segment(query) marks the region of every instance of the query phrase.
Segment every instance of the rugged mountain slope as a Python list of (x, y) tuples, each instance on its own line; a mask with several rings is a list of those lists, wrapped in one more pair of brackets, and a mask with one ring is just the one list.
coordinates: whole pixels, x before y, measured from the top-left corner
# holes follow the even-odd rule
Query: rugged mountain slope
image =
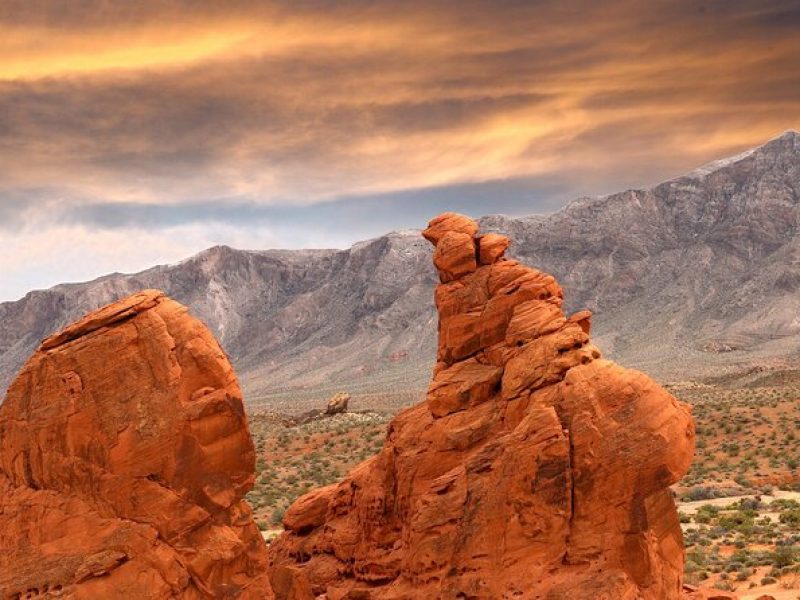
[[(695, 372), (700, 365), (784, 355), (800, 343), (800, 304), (796, 295), (800, 282), (800, 133), (790, 131), (757, 149), (734, 158), (713, 163), (686, 176), (643, 190), (633, 190), (597, 199), (577, 201), (517, 236), (518, 253), (529, 263), (540, 265), (564, 281), (569, 306), (594, 309), (604, 346), (637, 365), (673, 377), (681, 371)], [(708, 355), (732, 350), (736, 351), (722, 359)]]
[[(645, 190), (633, 190), (595, 199), (579, 199), (553, 215), (520, 218), (488, 217), (481, 220), (482, 229), (503, 232), (513, 239), (511, 254), (556, 276), (565, 288), (565, 306), (570, 312), (586, 306), (594, 311), (596, 338), (610, 356), (664, 378), (681, 378), (735, 365), (769, 364), (792, 356), (800, 346), (800, 313), (796, 293), (800, 283), (800, 133), (788, 132), (755, 150)], [(87, 311), (143, 288), (158, 288), (189, 307), (217, 334), (237, 369), (249, 402), (291, 408), (308, 400), (318, 405), (326, 395), (340, 387), (353, 392), (356, 407), (366, 393), (410, 401), (409, 392), (423, 390), (435, 348), (432, 295), (436, 277), (430, 263), (430, 250), (414, 231), (389, 234), (344, 250), (245, 252), (224, 247), (213, 248), (177, 265), (157, 267), (135, 275), (111, 275), (89, 283), (62, 286), (30, 293), (20, 301), (0, 304), (0, 385), (4, 386), (41, 339)]]
[(329, 382), (360, 382), (363, 389), (378, 389), (372, 381), (377, 375), (382, 385), (394, 376), (404, 381), (410, 372), (421, 381), (428, 377), (423, 365), (430, 357), (434, 342), (429, 330), (434, 314), (430, 295), (436, 278), (428, 265), (431, 254), (417, 234), (393, 233), (346, 250), (248, 252), (215, 246), (177, 265), (160, 266), (135, 275), (111, 275), (89, 283), (61, 285), (46, 291), (32, 292), (19, 302), (0, 304), (0, 371), (5, 385), (21, 363), (42, 338), (90, 310), (144, 288), (158, 288), (187, 306), (212, 329), (234, 362), (250, 403), (276, 395), (284, 399), (287, 387), (302, 398), (306, 387), (317, 389)]

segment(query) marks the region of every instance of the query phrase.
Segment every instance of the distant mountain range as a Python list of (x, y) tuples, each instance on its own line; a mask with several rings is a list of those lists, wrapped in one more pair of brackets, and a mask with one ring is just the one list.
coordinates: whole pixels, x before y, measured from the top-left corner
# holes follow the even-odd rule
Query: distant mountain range
[[(491, 216), (481, 219), (482, 230), (503, 232), (514, 240), (510, 255), (555, 275), (563, 286), (568, 310), (593, 309), (594, 338), (604, 352), (626, 365), (639, 367), (666, 381), (711, 376), (733, 369), (779, 367), (797, 361), (800, 349), (800, 134), (791, 130), (764, 145), (651, 188), (576, 200), (557, 213), (518, 218)], [(321, 405), (336, 389), (349, 391), (358, 403), (394, 405), (416, 399), (429, 378), (435, 347), (435, 313), (431, 294), (436, 283), (429, 244), (415, 231), (403, 231), (356, 244), (348, 250), (246, 251), (217, 246), (175, 265), (158, 266), (134, 275), (112, 274), (87, 283), (58, 285), (48, 290), (31, 292), (19, 301), (0, 304), (0, 387), (4, 388), (41, 339), (90, 310), (143, 288), (157, 288), (190, 307), (216, 334), (237, 368), (249, 404), (290, 411)]]

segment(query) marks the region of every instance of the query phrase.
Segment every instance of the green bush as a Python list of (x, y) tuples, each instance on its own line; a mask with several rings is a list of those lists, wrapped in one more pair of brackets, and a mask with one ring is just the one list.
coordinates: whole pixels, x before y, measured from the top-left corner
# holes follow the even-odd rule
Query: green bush
[(772, 559), (771, 561), (774, 567), (779, 568), (783, 568), (792, 565), (796, 559), (797, 553), (796, 548), (792, 545), (782, 544), (777, 546), (772, 554)]

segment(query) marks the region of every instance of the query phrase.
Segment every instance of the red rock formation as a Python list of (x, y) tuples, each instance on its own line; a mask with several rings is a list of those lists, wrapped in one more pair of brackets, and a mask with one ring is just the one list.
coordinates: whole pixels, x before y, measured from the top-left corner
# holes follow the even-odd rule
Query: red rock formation
[(254, 455), (237, 382), (229, 362), (209, 331), (180, 305), (155, 291), (146, 291), (101, 309), (44, 341), (11, 386), (0, 411), (0, 599), (62, 596), (76, 599), (249, 598), (272, 597), (266, 575), (266, 550), (243, 497), (254, 482)]
[(493, 233), (478, 237), (475, 223), (461, 215), (447, 214), (433, 220), (423, 235), (437, 246), (433, 257), (442, 281), (436, 292), (439, 321), (438, 359), (426, 401), (399, 414), (390, 425), (383, 451), (354, 469), (341, 483), (319, 489), (299, 499), (285, 514), (285, 532), (270, 547), (270, 573), (277, 598), (378, 599), (470, 599), (671, 600), (682, 596), (683, 546), (677, 515), (669, 488), (690, 466), (695, 430), (688, 409), (646, 376), (605, 361), (589, 340), (590, 313), (584, 311), (568, 318), (561, 310), (562, 290), (551, 276), (503, 258), (508, 240)]

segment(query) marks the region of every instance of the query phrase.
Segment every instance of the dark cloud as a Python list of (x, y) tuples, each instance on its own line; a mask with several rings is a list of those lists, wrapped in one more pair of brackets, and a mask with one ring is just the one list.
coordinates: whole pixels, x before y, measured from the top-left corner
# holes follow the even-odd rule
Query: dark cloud
[(422, 102), (404, 102), (385, 104), (367, 104), (358, 106), (334, 107), (324, 118), (325, 125), (332, 127), (346, 123), (350, 125), (349, 130), (353, 133), (356, 126), (362, 135), (376, 133), (389, 134), (441, 130), (468, 125), (476, 120), (508, 111), (533, 107), (550, 99), (546, 94), (512, 94), (505, 96), (482, 96), (463, 98), (444, 97)]
[(76, 202), (64, 210), (39, 214), (42, 222), (56, 222), (108, 229), (144, 228), (149, 230), (174, 228), (178, 226), (215, 223), (239, 227), (267, 226), (323, 230), (327, 228), (347, 228), (351, 235), (375, 236), (392, 229), (418, 228), (441, 211), (454, 210), (477, 217), (490, 213), (516, 215), (552, 212), (570, 198), (575, 186), (558, 180), (547, 181), (540, 178), (516, 178), (514, 179), (455, 185), (359, 197), (347, 197), (328, 202), (301, 206), (287, 204), (265, 205), (246, 199), (232, 198), (174, 204)]

